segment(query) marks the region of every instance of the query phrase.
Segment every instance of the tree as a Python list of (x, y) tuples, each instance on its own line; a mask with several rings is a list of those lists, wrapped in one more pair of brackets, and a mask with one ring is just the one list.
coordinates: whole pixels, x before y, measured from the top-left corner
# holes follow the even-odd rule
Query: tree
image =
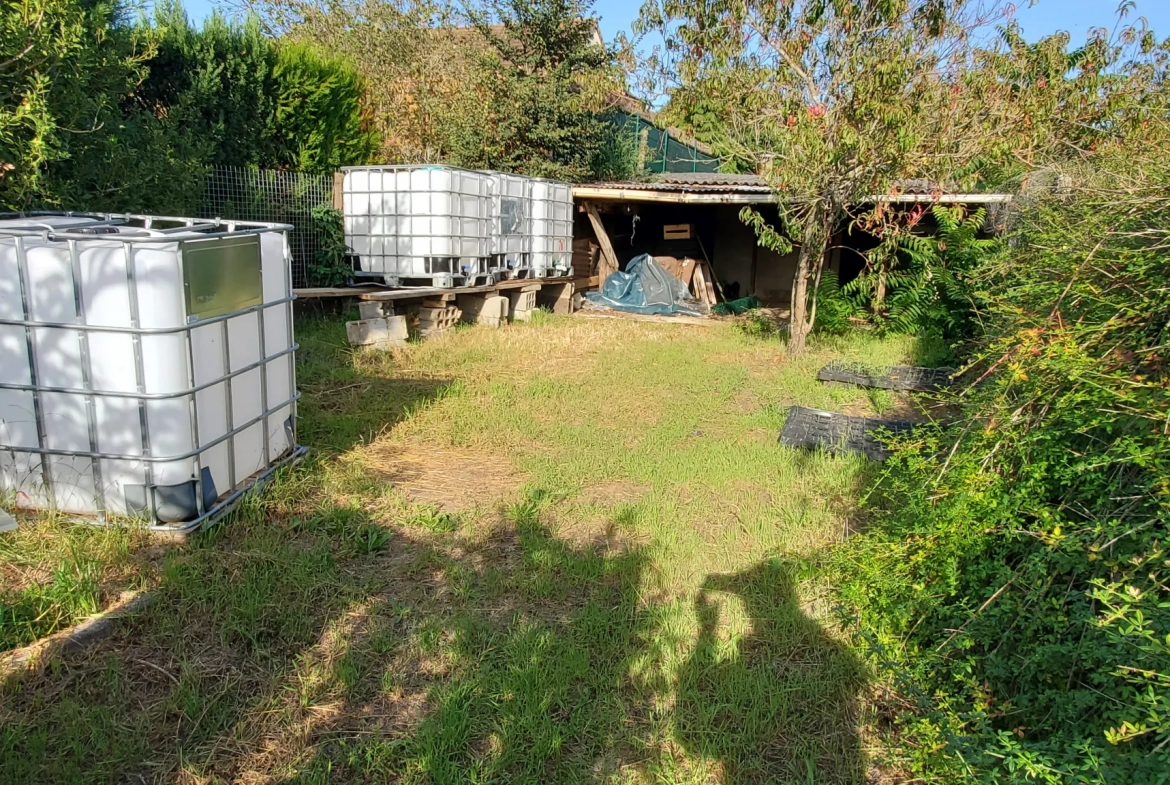
[[(762, 242), (790, 250), (789, 236), (799, 240), (799, 260), (792, 287), (790, 349), (800, 353), (815, 322), (817, 286), (831, 235), (848, 208), (891, 193), (904, 178), (925, 178), (939, 184), (959, 178), (975, 180), (998, 132), (968, 81), (973, 31), (1002, 16), (997, 4), (958, 0), (804, 0), (782, 3), (765, 0), (654, 0), (644, 8), (639, 28), (663, 32), (666, 43), (660, 64), (677, 76), (671, 102), (712, 112), (710, 96), (718, 95), (722, 146), (737, 159), (753, 163), (778, 195), (784, 225), (777, 232), (756, 220)], [(985, 98), (999, 88), (983, 85)]]
[(319, 48), (306, 43), (282, 42), (265, 36), (256, 17), (246, 18), (242, 24), (231, 22), (214, 12), (199, 28), (192, 26), (179, 3), (157, 5), (154, 30), (158, 39), (158, 51), (148, 62), (150, 73), (136, 97), (166, 125), (177, 145), (181, 140), (198, 149), (202, 164), (288, 168), (313, 172), (328, 172), (341, 165), (368, 163), (378, 143), (364, 104), (363, 82), (355, 70), (345, 62), (322, 54)]
[(266, 32), (286, 42), (308, 44), (352, 64), (362, 79), (366, 110), (381, 143), (377, 158), (384, 163), (439, 161), (434, 142), (434, 130), (448, 114), (445, 110), (467, 85), (461, 62), (435, 33), (450, 17), (443, 7), (429, 0), (247, 0), (246, 7), (257, 17)]
[(483, 109), (474, 116), (474, 122), (453, 124), (454, 133), (447, 134), (447, 147), (454, 159), (468, 166), (497, 169), (573, 181), (594, 179), (594, 166), (602, 149), (612, 139), (599, 115), (609, 95), (621, 85), (612, 54), (599, 39), (595, 21), (590, 16), (591, 0), (488, 0), (466, 10), (470, 21), (484, 42), (474, 57), (476, 80), (473, 91)]
[(144, 62), (151, 54), (151, 43), (124, 22), (122, 5), (117, 2), (82, 2), (78, 0), (31, 0), (0, 6), (0, 201), (6, 209), (20, 209), (36, 205), (61, 203), (63, 196), (54, 189), (52, 166), (91, 167), (109, 166), (112, 161), (106, 154), (129, 138), (141, 138), (140, 128), (127, 127), (120, 102), (144, 74)]

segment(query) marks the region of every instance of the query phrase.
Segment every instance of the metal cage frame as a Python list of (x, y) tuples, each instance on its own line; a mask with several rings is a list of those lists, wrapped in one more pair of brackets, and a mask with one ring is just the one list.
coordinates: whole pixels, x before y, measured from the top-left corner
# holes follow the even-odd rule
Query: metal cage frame
[[(6, 452), (39, 455), (41, 478), (50, 507), (56, 503), (48, 460), (51, 456), (89, 458), (95, 489), (96, 523), (111, 523), (105, 509), (101, 464), (102, 460), (141, 462), (144, 466), (149, 529), (181, 536), (205, 527), (228, 513), (246, 493), (267, 482), (278, 469), (300, 459), (308, 450), (297, 443), (297, 400), (295, 354), (299, 346), (294, 342), (292, 276), (287, 239), (289, 224), (112, 213), (42, 211), (0, 214), (0, 218), (75, 217), (84, 220), (75, 225), (0, 227), (0, 236), (14, 238), (23, 320), (0, 319), (0, 325), (23, 328), (29, 361), (30, 384), (0, 383), (0, 389), (28, 392), (32, 395), (38, 442), (37, 448), (3, 445)], [(190, 319), (181, 327), (141, 328), (137, 279), (133, 259), (133, 246), (176, 243), (175, 233), (201, 231), (200, 240), (280, 232), (286, 235), (283, 269), (286, 297), (212, 317)], [(116, 327), (86, 324), (82, 292), (79, 242), (98, 240), (122, 242), (126, 261), (131, 327)], [(29, 237), (68, 243), (77, 321), (73, 323), (41, 322), (30, 319), (31, 299), (26, 241)], [(46, 387), (40, 384), (34, 330), (40, 328), (76, 331), (82, 363), (83, 388)], [(96, 332), (131, 335), (134, 357), (136, 393), (93, 390), (89, 335)], [(185, 340), (187, 389), (165, 393), (146, 393), (142, 336), (181, 334)], [(89, 432), (90, 450), (49, 449), (41, 396), (46, 392), (71, 394), (85, 397)], [(194, 493), (197, 517), (177, 523), (160, 523), (157, 514), (157, 498), (153, 490), (153, 464), (182, 461), (194, 459)], [(101, 397), (137, 400), (142, 455), (131, 455), (99, 451), (95, 402)], [(189, 399), (192, 449), (181, 455), (152, 456), (147, 401)], [(196, 385), (192, 330), (219, 323), (225, 372), (214, 380)], [(232, 372), (230, 367), (229, 319), (257, 312), (260, 359)], [(200, 442), (197, 393), (223, 383), (227, 431), (205, 444)], [(260, 368), (261, 414), (239, 425), (234, 422), (231, 379)], [(227, 441), (230, 491), (207, 505), (203, 453)], [(264, 468), (245, 478), (236, 477), (235, 437), (261, 422)], [(263, 312), (277, 307), (286, 309), (287, 349), (268, 355)], [(274, 405), (268, 403), (268, 364), (288, 356), (289, 398)], [(269, 419), (286, 406), (289, 411), (289, 448), (275, 459), (271, 458)], [(161, 236), (139, 237), (85, 232), (101, 226), (137, 226), (162, 232)], [(180, 278), (184, 271), (183, 253), (177, 254)], [(161, 230), (155, 227), (159, 223), (176, 225)]]
[[(393, 259), (396, 268), (394, 272), (366, 270), (363, 258), (363, 269), (354, 273), (356, 279), (380, 279), (388, 286), (399, 286), (403, 280), (418, 279), (429, 279), (433, 286), (444, 288), (458, 287), (457, 281), (468, 287), (481, 279), (490, 283), (494, 272), (490, 259), (492, 246), (494, 211), (494, 181), (490, 173), (458, 167), (435, 164), (407, 164), (401, 165), (343, 166), (340, 171), (347, 174), (353, 172), (389, 172), (418, 171), (472, 174), (487, 179), (488, 195), (480, 197), (487, 200), (487, 216), (470, 219), (479, 222), (487, 229), (481, 237), (462, 234), (424, 234), (412, 232), (409, 237), (430, 240), (442, 238), (458, 241), (473, 240), (484, 243), (488, 253), (481, 256), (392, 255), (394, 256), (366, 254), (371, 261), (376, 257), (384, 267), (387, 259)], [(349, 221), (356, 216), (343, 210), (346, 242), (353, 249), (352, 241), (354, 237), (380, 238), (400, 236), (392, 233), (376, 234), (351, 232)], [(444, 215), (430, 212), (416, 216), (403, 216), (396, 211), (388, 215), (373, 216), (367, 212), (367, 217), (453, 218), (461, 217), (456, 215)], [(424, 269), (422, 273), (405, 273), (400, 269), (403, 262), (416, 263), (421, 262)], [(466, 196), (461, 192), (448, 189), (430, 187), (426, 193), (448, 195), (452, 197)], [(346, 188), (345, 194), (385, 194), (389, 191), (351, 191)], [(433, 176), (428, 173), (428, 185), (433, 182)], [(361, 259), (364, 254), (354, 252)]]

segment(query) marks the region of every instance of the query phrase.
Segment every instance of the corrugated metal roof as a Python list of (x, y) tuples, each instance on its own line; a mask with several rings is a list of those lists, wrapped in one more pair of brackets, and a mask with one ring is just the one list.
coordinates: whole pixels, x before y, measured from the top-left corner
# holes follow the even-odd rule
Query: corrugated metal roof
[(668, 173), (653, 176), (650, 180), (640, 181), (590, 183), (589, 186), (595, 188), (668, 192), (765, 193), (771, 192), (763, 179), (755, 175), (748, 175), (713, 173)]
[[(650, 191), (700, 193), (738, 193), (743, 194), (770, 193), (771, 189), (763, 178), (756, 174), (700, 173), (666, 173), (653, 175), (648, 180), (640, 181), (589, 183), (587, 187), (593, 188)], [(946, 187), (925, 179), (907, 179), (896, 183), (890, 194), (929, 196), (967, 194), (954, 186)]]
[(735, 174), (714, 172), (716, 173), (668, 173), (655, 176), (654, 182), (673, 185), (726, 186), (732, 186), (740, 188), (768, 190), (768, 185), (763, 178), (755, 174)]

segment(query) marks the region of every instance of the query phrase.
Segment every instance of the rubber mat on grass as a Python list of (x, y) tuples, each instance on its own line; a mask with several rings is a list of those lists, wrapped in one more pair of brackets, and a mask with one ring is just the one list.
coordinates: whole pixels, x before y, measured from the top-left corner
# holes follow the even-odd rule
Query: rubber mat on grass
[(891, 453), (887, 443), (891, 436), (907, 433), (915, 426), (913, 422), (852, 416), (797, 406), (792, 406), (789, 411), (778, 441), (785, 446), (813, 450), (821, 449), (834, 454), (860, 453), (876, 461), (884, 461)]
[(883, 369), (873, 369), (862, 366), (834, 363), (822, 368), (818, 374), (818, 380), (840, 382), (866, 387), (906, 391), (934, 391), (951, 386), (955, 368), (929, 368), (913, 366), (895, 366)]

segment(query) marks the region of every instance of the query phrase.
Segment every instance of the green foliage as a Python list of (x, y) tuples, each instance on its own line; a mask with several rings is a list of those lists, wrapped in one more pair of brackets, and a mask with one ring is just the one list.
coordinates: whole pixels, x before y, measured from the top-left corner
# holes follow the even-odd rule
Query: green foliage
[(332, 207), (321, 205), (313, 208), (309, 217), (315, 233), (319, 240), (313, 263), (308, 266), (308, 284), (312, 286), (329, 287), (350, 285), (353, 278), (353, 268), (349, 249), (345, 242), (343, 221), (341, 213)]
[(328, 172), (342, 166), (369, 163), (376, 155), (380, 142), (363, 107), (363, 83), (355, 70), (346, 64), (323, 57), (319, 50), (309, 45), (290, 43), (279, 46), (273, 70), (273, 118), (265, 134), (267, 166), (310, 172)]
[(953, 341), (972, 337), (976, 330), (984, 296), (977, 289), (977, 277), (984, 262), (1001, 248), (997, 238), (980, 236), (986, 220), (986, 210), (981, 208), (968, 212), (962, 207), (935, 206), (931, 209), (936, 226), (920, 235), (912, 230), (920, 224), (915, 215), (908, 231), (889, 226), (879, 246), (867, 254), (867, 269), (862, 275), (845, 285), (842, 290), (860, 310), (870, 310), (875, 325), (880, 331), (895, 334), (932, 334)]
[(218, 163), (327, 171), (341, 164), (367, 163), (376, 145), (360, 105), (362, 86), (352, 68), (302, 47), (282, 46), (264, 36), (255, 20), (239, 26), (213, 14), (199, 30), (192, 26), (178, 3), (158, 5), (154, 23), (128, 24), (119, 3), (76, 0), (42, 0), (6, 5), (0, 13), (0, 205), (7, 210), (45, 207), (189, 214), (199, 207), (207, 167)]
[(281, 43), (265, 36), (257, 19), (251, 16), (240, 25), (213, 13), (200, 28), (193, 27), (178, 2), (157, 7), (155, 27), (159, 38), (157, 54), (149, 61), (150, 75), (141, 88), (141, 100), (164, 120), (173, 137), (188, 139), (207, 164), (329, 172), (339, 166), (369, 163), (379, 144), (362, 107), (362, 82), (354, 69), (307, 44)]
[(125, 23), (122, 6), (116, 2), (84, 2), (80, 0), (40, 0), (24, 3), (6, 3), (0, 11), (0, 206), (8, 210), (35, 206), (86, 207), (135, 207), (151, 203), (169, 188), (182, 187), (189, 178), (163, 145), (154, 116), (128, 99), (145, 74), (145, 61), (152, 52), (152, 36)]
[(738, 332), (750, 338), (762, 340), (779, 337), (781, 330), (775, 319), (765, 314), (754, 311), (750, 311), (735, 321), (735, 326)]
[(476, 58), (463, 92), (465, 99), (435, 129), (445, 155), (454, 163), (472, 168), (488, 168), (577, 182), (623, 175), (632, 171), (630, 163), (637, 153), (619, 140), (612, 127), (599, 116), (596, 92), (615, 80), (613, 55), (596, 40), (590, 0), (489, 0), (469, 11), (471, 22), (487, 44)]
[(852, 327), (851, 319), (857, 312), (855, 305), (843, 291), (835, 272), (827, 269), (823, 273), (817, 296), (817, 314), (814, 331), (821, 334), (843, 334)]
[(149, 61), (149, 74), (140, 91), (141, 100), (164, 120), (173, 133), (194, 138), (201, 159), (212, 165), (248, 166), (260, 163), (264, 157), (264, 137), (273, 113), (272, 90), (276, 50), (253, 19), (238, 25), (213, 12), (199, 28), (192, 25), (178, 1), (156, 6), (154, 28), (158, 36), (157, 52)]
[(792, 252), (793, 244), (785, 234), (766, 222), (762, 214), (756, 209), (749, 207), (743, 207), (739, 214), (740, 219), (755, 232), (758, 244), (762, 247), (781, 255), (785, 255)]
[(642, 176), (639, 165), (641, 141), (633, 137), (625, 126), (603, 121), (602, 138), (593, 155), (589, 165), (589, 178), (599, 181), (627, 181)]
[(846, 609), (858, 622), (863, 646), (914, 707), (900, 717), (912, 769), (941, 781), (1166, 782), (1170, 768), (1170, 611), (1166, 545), (1170, 515), (1170, 456), (1167, 431), (1170, 293), (1165, 284), (1170, 168), (1162, 155), (1170, 130), (1162, 120), (1161, 132), (1093, 160), (1098, 169), (1078, 168), (1070, 173), (1077, 185), (1067, 197), (1034, 200), (1020, 213), (1016, 241), (976, 272), (979, 288), (992, 293), (969, 380), (976, 381), (956, 402), (962, 413), (949, 428), (919, 432), (891, 462), (870, 498), (870, 527), (835, 553)]

